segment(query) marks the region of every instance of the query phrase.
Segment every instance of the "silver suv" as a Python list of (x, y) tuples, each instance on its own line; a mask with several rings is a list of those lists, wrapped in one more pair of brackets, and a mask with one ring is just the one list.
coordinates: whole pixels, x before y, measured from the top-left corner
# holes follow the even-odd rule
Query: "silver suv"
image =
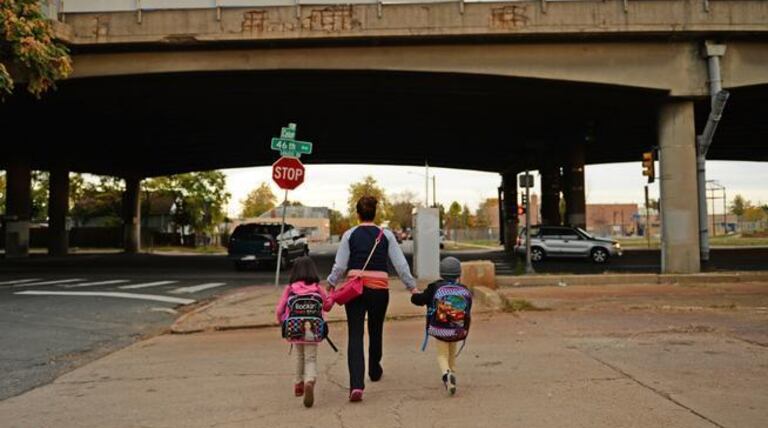
[[(536, 263), (548, 257), (588, 258), (597, 263), (606, 263), (610, 257), (622, 256), (622, 250), (620, 244), (616, 241), (608, 239), (595, 237), (582, 229), (562, 226), (532, 226), (531, 231), (531, 260)], [(526, 251), (525, 238), (525, 228), (523, 228), (518, 236), (515, 248), (515, 253), (524, 256)]]

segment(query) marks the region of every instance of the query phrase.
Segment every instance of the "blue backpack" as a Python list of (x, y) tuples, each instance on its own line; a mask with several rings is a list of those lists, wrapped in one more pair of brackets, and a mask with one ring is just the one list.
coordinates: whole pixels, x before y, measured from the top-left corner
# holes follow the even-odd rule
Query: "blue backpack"
[(465, 341), (468, 334), (471, 319), (472, 295), (468, 288), (462, 284), (455, 282), (445, 282), (439, 285), (427, 310), (427, 321), (426, 332), (422, 350), (426, 348), (428, 336), (432, 336), (441, 341), (450, 342)]

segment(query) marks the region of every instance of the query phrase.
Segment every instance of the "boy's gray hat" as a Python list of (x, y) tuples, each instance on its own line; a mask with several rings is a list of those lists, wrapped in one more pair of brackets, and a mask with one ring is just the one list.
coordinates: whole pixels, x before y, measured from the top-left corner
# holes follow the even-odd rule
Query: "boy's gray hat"
[(440, 276), (444, 278), (448, 277), (451, 278), (457, 278), (461, 276), (461, 262), (457, 258), (453, 257), (445, 257), (440, 263)]

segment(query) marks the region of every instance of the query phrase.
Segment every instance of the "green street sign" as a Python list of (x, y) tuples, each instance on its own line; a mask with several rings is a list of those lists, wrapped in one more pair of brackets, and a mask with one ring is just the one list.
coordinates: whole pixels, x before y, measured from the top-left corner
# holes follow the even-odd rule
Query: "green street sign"
[(281, 138), (272, 138), (271, 145), (272, 150), (275, 150), (280, 152), (282, 156), (299, 157), (303, 154), (312, 154), (312, 144), (313, 143)]
[(280, 138), (275, 137), (271, 139), (271, 149), (280, 152), (282, 156), (286, 156), (298, 158), (303, 154), (312, 154), (312, 142), (299, 141), (294, 139), (296, 134), (296, 125), (292, 123), (282, 129)]

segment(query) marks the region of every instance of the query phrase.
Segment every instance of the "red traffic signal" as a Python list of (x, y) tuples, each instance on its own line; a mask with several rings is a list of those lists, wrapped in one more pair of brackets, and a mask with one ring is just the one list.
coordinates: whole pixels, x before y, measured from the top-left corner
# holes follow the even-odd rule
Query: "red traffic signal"
[(648, 183), (653, 183), (655, 178), (655, 170), (654, 164), (655, 160), (654, 151), (644, 152), (643, 155), (642, 165), (643, 167), (643, 175), (648, 177)]
[(526, 210), (524, 206), (520, 205), (518, 205), (517, 209), (518, 215), (522, 215), (525, 214)]

